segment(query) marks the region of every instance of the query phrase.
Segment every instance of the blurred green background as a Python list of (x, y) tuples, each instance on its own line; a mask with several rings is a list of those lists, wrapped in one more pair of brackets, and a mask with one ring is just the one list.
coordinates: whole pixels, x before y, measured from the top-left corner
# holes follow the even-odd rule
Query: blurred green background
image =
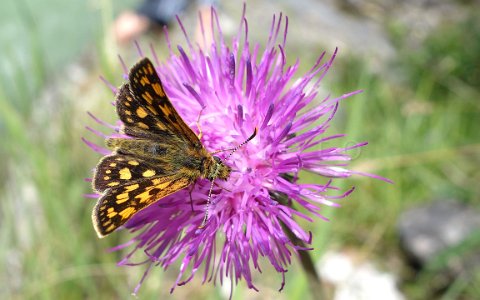
[[(287, 51), (290, 63), (300, 56), (302, 70), (306, 71), (323, 50), (332, 53), (335, 46), (340, 46), (340, 52), (323, 88), (336, 96), (359, 88), (365, 92), (343, 101), (330, 133), (348, 133), (345, 143), (369, 141), (369, 146), (353, 153), (352, 169), (379, 174), (394, 181), (394, 185), (364, 177), (354, 177), (340, 184), (347, 189), (354, 184), (357, 188), (350, 197), (341, 201), (342, 208), (324, 211), (333, 221), (308, 224), (314, 235), (313, 259), (318, 260), (325, 251), (332, 249), (346, 249), (396, 275), (401, 290), (409, 300), (432, 298), (437, 272), (446, 262), (441, 261), (417, 274), (407, 265), (400, 249), (395, 225), (401, 212), (416, 205), (438, 199), (457, 199), (479, 210), (480, 180), (480, 21), (474, 13), (480, 11), (475, 1), (446, 1), (450, 6), (395, 5), (395, 1), (340, 1), (335, 3), (304, 0), (248, 2), (247, 15), (251, 29), (251, 40), (262, 43), (266, 40), (272, 14), (282, 11), (289, 16), (290, 24)], [(128, 299), (143, 273), (143, 267), (115, 267), (123, 253), (108, 253), (107, 248), (129, 240), (130, 234), (123, 232), (98, 240), (91, 224), (91, 210), (95, 202), (81, 195), (92, 191), (84, 178), (89, 176), (99, 157), (81, 142), (81, 136), (102, 143), (83, 127), (95, 125), (85, 112), (90, 111), (105, 121), (115, 121), (111, 93), (98, 78), (100, 74), (118, 86), (122, 81), (118, 53), (130, 65), (135, 62), (135, 47), (131, 45), (121, 48), (116, 45), (110, 31), (113, 20), (120, 11), (139, 3), (133, 0), (113, 1), (4, 0), (0, 12), (0, 195), (0, 299)], [(261, 293), (247, 291), (242, 281), (235, 292), (234, 299), (310, 299), (306, 277), (295, 259), (287, 275), (286, 290), (278, 294), (280, 276), (254, 276)], [(173, 268), (166, 272), (154, 268), (140, 291), (139, 299), (157, 299), (168, 295), (177, 271)], [(178, 287), (170, 299), (226, 298), (225, 291), (210, 284), (202, 285), (197, 277), (185, 287)], [(480, 280), (460, 279), (434, 296), (446, 299), (480, 299)], [(235, 32), (241, 12), (241, 3), (221, 3), (222, 24), (227, 34)], [(164, 39), (148, 34), (139, 41), (146, 49), (151, 42), (162, 58), (166, 54)], [(183, 17), (189, 32), (194, 33), (195, 11), (187, 11)], [(182, 43), (177, 24), (171, 26), (174, 43)], [(480, 245), (466, 241), (472, 250)], [(271, 270), (265, 264), (263, 269), (268, 275)], [(480, 279), (478, 268), (474, 278)]]

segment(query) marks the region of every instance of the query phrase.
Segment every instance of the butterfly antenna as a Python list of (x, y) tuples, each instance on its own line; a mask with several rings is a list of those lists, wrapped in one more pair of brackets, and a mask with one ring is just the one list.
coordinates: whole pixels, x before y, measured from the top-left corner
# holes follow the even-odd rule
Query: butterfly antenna
[[(257, 132), (257, 128), (255, 128), (254, 132), (249, 138), (239, 145), (233, 148), (222, 149), (215, 151), (211, 153), (212, 155), (215, 154), (226, 151), (232, 151), (232, 152), (227, 158), (231, 156), (231, 154), (237, 150), (251, 140), (256, 136)], [(226, 160), (225, 158), (224, 161)]]
[(240, 148), (246, 144), (256, 136), (257, 132), (257, 128), (255, 128), (253, 133), (250, 137), (240, 144), (233, 148), (229, 154), (224, 160), (225, 161), (232, 156), (234, 152), (235, 152)]
[(212, 180), (208, 195), (207, 200), (205, 212), (204, 217), (200, 226), (197, 228), (202, 229), (205, 227), (205, 226), (208, 220), (209, 214), (209, 207), (211, 202), (211, 198), (214, 182), (214, 180)]
[[(207, 199), (205, 214), (201, 224), (198, 228), (202, 230), (205, 226), (208, 220), (209, 216), (209, 207), (211, 202), (211, 198), (214, 184), (214, 180), (212, 180)], [(224, 160), (224, 161), (228, 159), (232, 154), (251, 140), (256, 136), (257, 132), (257, 128), (255, 128), (253, 133), (250, 137), (240, 144), (238, 145), (234, 148), (232, 148), (230, 153)], [(215, 179), (218, 174), (218, 168), (217, 168), (214, 173), (214, 177)]]

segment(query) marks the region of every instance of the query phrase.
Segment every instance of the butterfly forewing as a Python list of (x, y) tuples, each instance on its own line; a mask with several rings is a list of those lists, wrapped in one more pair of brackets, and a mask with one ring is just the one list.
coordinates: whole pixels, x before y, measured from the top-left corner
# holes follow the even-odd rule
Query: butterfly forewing
[(170, 128), (163, 122), (159, 120), (158, 115), (156, 115), (152, 112), (152, 108), (133, 97), (130, 91), (130, 87), (128, 83), (124, 83), (120, 88), (117, 94), (117, 102), (116, 100), (117, 113), (120, 119), (124, 124), (123, 130), (125, 134), (135, 137), (142, 137), (155, 135), (168, 136), (172, 135)]
[(130, 70), (129, 77), (129, 86), (132, 94), (140, 103), (144, 104), (148, 112), (151, 114), (173, 134), (188, 143), (193, 147), (198, 149), (203, 147), (197, 136), (185, 123), (179, 115), (166, 95), (163, 86), (159, 77), (155, 70), (154, 66), (148, 58), (143, 58)]

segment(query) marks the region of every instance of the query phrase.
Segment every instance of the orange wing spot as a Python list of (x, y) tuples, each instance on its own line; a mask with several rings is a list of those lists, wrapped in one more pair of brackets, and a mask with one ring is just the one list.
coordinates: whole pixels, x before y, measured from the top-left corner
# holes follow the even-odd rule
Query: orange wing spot
[[(160, 106), (160, 108), (163, 114), (167, 117), (171, 114), (171, 111), (169, 107)], [(175, 123), (174, 125), (176, 125)]]
[(155, 170), (148, 170), (142, 173), (143, 178), (144, 177), (150, 177), (155, 175), (156, 174)]
[(162, 130), (166, 130), (166, 129), (165, 125), (161, 122), (156, 122), (157, 127)]
[(155, 92), (161, 97), (165, 97), (165, 95), (164, 91), (162, 87), (159, 83), (156, 83), (152, 84), (152, 86)]
[(142, 98), (147, 101), (151, 106), (153, 99), (153, 98), (149, 92), (146, 92), (142, 94)]
[(158, 115), (158, 111), (152, 106), (150, 105), (146, 107), (155, 115)]
[(126, 186), (125, 188), (125, 192), (127, 192), (127, 193), (137, 189), (139, 188), (139, 184), (132, 184), (134, 185)]
[(111, 172), (111, 170), (106, 170), (105, 172), (106, 174), (110, 174)]
[(136, 111), (137, 116), (141, 118), (145, 118), (148, 115), (144, 108), (140, 107), (138, 107)]
[[(113, 231), (115, 229), (115, 225), (113, 224), (111, 225), (107, 228), (105, 230), (107, 233)], [(104, 223), (103, 226), (107, 225), (107, 223)]]
[(121, 204), (129, 200), (129, 196), (128, 192), (127, 192), (120, 194), (116, 196), (117, 200), (116, 202), (117, 204)]
[(123, 111), (126, 113), (124, 114), (131, 116), (132, 115), (131, 111), (127, 110)]
[(152, 185), (156, 186), (157, 185), (162, 181), (158, 178), (157, 179), (153, 179), (152, 181)]
[(119, 211), (119, 215), (123, 218), (121, 219), (127, 219), (136, 212), (136, 210), (135, 208), (130, 206), (130, 207), (125, 208), (125, 209), (120, 212)]
[(117, 163), (110, 163), (109, 166), (112, 167), (116, 167)]
[(135, 166), (139, 165), (139, 162), (134, 160), (130, 160), (132, 161), (128, 161), (128, 164)]
[(154, 69), (153, 69), (151, 64), (148, 64), (148, 69), (145, 69), (145, 73), (152, 74), (154, 74)]
[(142, 76), (142, 78), (140, 80), (140, 85), (141, 83), (143, 87), (144, 86), (148, 84), (150, 84), (150, 82), (147, 76)]
[(151, 188), (150, 190), (148, 190), (134, 197), (137, 199), (139, 199), (139, 203), (144, 203), (149, 201), (151, 197), (150, 192)]
[[(131, 104), (128, 102), (123, 103), (126, 105), (124, 106), (131, 107)], [(131, 101), (130, 99), (129, 101)]]
[(121, 179), (127, 180), (132, 178), (132, 176), (130, 170), (131, 169), (125, 168), (124, 168), (119, 171), (120, 176), (120, 180)]
[(107, 186), (112, 187), (116, 186), (120, 184), (118, 181), (114, 181), (116, 182), (111, 182), (107, 184)]
[(123, 198), (116, 201), (114, 202), (117, 204), (121, 204), (126, 202), (130, 199), (128, 197), (127, 198)]
[(137, 126), (143, 129), (149, 129), (149, 126), (146, 124), (142, 122), (137, 122)]
[(121, 199), (127, 198), (128, 200), (128, 192), (124, 192), (124, 193), (116, 195), (116, 199), (120, 200)]
[(104, 176), (103, 180), (104, 179), (105, 180), (109, 180), (110, 178), (110, 176)]
[[(110, 208), (107, 212), (107, 216), (110, 220), (111, 219), (117, 215), (118, 213), (113, 210), (114, 209), (110, 210)], [(106, 224), (104, 223), (104, 225), (108, 225)]]
[(133, 123), (134, 121), (132, 118), (128, 117), (127, 116), (126, 121), (129, 123)]
[(155, 186), (155, 188), (162, 190), (166, 187), (170, 185), (171, 183), (172, 182), (169, 181), (165, 182), (161, 184)]

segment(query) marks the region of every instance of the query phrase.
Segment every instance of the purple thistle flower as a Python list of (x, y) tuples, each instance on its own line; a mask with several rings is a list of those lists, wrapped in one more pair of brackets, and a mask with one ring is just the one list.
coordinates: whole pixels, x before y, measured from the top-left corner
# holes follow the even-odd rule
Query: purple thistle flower
[[(332, 178), (345, 178), (357, 173), (344, 168), (350, 159), (346, 151), (367, 145), (363, 143), (346, 148), (340, 147), (322, 148), (322, 143), (344, 136), (325, 134), (341, 100), (360, 92), (356, 91), (334, 98), (316, 99), (320, 84), (333, 62), (336, 52), (328, 59), (323, 52), (312, 68), (303, 76), (296, 76), (299, 64), (287, 65), (285, 47), (288, 24), (288, 18), (273, 18), (269, 38), (262, 53), (259, 45), (250, 46), (248, 39), (248, 24), (243, 12), (240, 31), (229, 46), (224, 40), (215, 10), (212, 9), (212, 30), (218, 33), (207, 54), (192, 44), (185, 33), (189, 51), (178, 46), (178, 53), (173, 50), (167, 36), (170, 55), (165, 63), (160, 64), (153, 48), (152, 53), (166, 92), (175, 107), (187, 124), (196, 131), (196, 123), (199, 113), (203, 144), (210, 152), (234, 147), (246, 139), (258, 128), (257, 136), (225, 160), (233, 170), (228, 182), (218, 181), (213, 193), (208, 222), (204, 229), (198, 230), (204, 216), (210, 185), (208, 180), (198, 180), (190, 194), (188, 188), (162, 199), (138, 213), (124, 226), (137, 234), (131, 241), (112, 250), (118, 250), (133, 246), (131, 251), (118, 265), (133, 265), (130, 259), (138, 249), (146, 252), (148, 268), (136, 289), (135, 294), (151, 267), (157, 264), (165, 268), (180, 261), (179, 274), (172, 288), (187, 283), (201, 270), (203, 282), (221, 280), (227, 275), (235, 284), (243, 278), (250, 288), (257, 290), (252, 281), (252, 267), (260, 272), (259, 259), (267, 258), (271, 265), (283, 278), (282, 287), (292, 254), (299, 250), (311, 250), (294, 244), (284, 230), (290, 231), (305, 244), (311, 244), (311, 234), (303, 229), (294, 218), (312, 221), (314, 216), (327, 220), (320, 212), (322, 205), (339, 206), (335, 201), (352, 193), (353, 188), (340, 195), (333, 196), (328, 193), (339, 189), (333, 185)], [(297, 182), (301, 170), (321, 175), (316, 183), (307, 184)], [(109, 151), (85, 140), (88, 145), (96, 151), (106, 155)], [(111, 136), (118, 136), (119, 126), (114, 126), (115, 132)], [(230, 152), (221, 152), (220, 156), (227, 157)], [(92, 116), (97, 123), (106, 124)], [(360, 174), (379, 178), (369, 174)]]

